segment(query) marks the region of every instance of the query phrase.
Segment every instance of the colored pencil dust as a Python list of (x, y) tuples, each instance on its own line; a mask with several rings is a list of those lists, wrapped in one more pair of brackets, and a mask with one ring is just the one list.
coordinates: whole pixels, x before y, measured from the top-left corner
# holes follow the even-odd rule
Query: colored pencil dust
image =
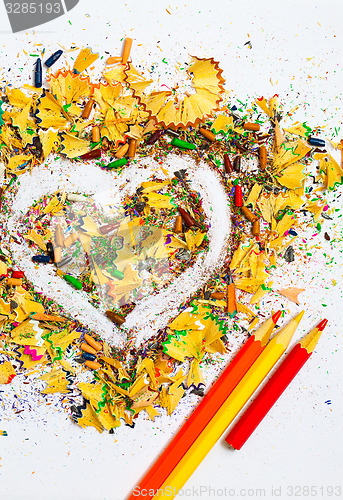
[(244, 444), (285, 390), (302, 367), (310, 357), (328, 321), (324, 320), (298, 343), (295, 346), (287, 356), (267, 383), (263, 388), (243, 415), (234, 426), (225, 439), (227, 443), (237, 450), (241, 449)]
[[(127, 28), (119, 44), (104, 35), (108, 50), (94, 53), (91, 47), (79, 47), (79, 42), (54, 44), (33, 43), (30, 49), (12, 47), (18, 57), (3, 69), (3, 93), (0, 104), (1, 149), (0, 170), (0, 355), (0, 383), (9, 384), (16, 374), (18, 384), (29, 384), (44, 371), (42, 381), (29, 396), (42, 403), (37, 391), (51, 395), (59, 411), (73, 400), (71, 416), (76, 425), (120, 434), (119, 426), (127, 424), (137, 434), (142, 417), (163, 425), (164, 415), (175, 419), (184, 398), (203, 397), (206, 378), (212, 379), (224, 359), (227, 366), (247, 338), (272, 312), (274, 298), (288, 310), (307, 298), (300, 288), (272, 289), (273, 280), (281, 271), (298, 273), (304, 264), (313, 290), (314, 278), (308, 274), (319, 250), (321, 263), (330, 256), (325, 249), (338, 244), (333, 198), (343, 184), (341, 129), (337, 126), (331, 142), (321, 123), (294, 122), (295, 110), (275, 95), (246, 100), (231, 93), (232, 80), (226, 86), (221, 62), (205, 52), (202, 57), (160, 53), (144, 62), (148, 46), (141, 42), (133, 52), (134, 29)], [(208, 394), (193, 418), (189, 418), (179, 436), (153, 474), (154, 487), (165, 484), (169, 476), (180, 485), (178, 463), (185, 463), (185, 475), (193, 472), (185, 457), (197, 450), (201, 454), (215, 442), (212, 425), (224, 428), (220, 416), (227, 399), (231, 401), (225, 424), (244, 401), (255, 380), (243, 387), (241, 381), (270, 347), (258, 341), (261, 330), (256, 331)], [(1, 393), (5, 419), (12, 418), (14, 389)], [(312, 308), (323, 299), (317, 293)], [(240, 385), (243, 396), (235, 390)]]
[[(281, 315), (281, 311), (278, 311), (255, 331), (253, 335), (248, 339), (198, 406), (186, 421), (174, 438), (140, 483), (135, 493), (131, 495), (129, 500), (137, 498), (137, 491), (154, 490), (159, 489), (201, 433), (236, 386), (258, 357), (262, 353), (277, 322)], [(152, 498), (152, 495), (147, 494), (144, 498)], [(138, 492), (138, 499), (140, 495)]]
[(164, 492), (168, 492), (172, 493), (170, 498), (174, 498), (175, 494), (183, 487), (186, 482), (218, 440), (228, 426), (233, 420), (268, 374), (278, 360), (287, 348), (296, 329), (304, 313), (299, 314), (284, 327), (280, 329), (249, 369), (241, 380), (236, 386), (193, 444), (160, 488), (161, 496), (157, 495), (153, 498), (161, 498)]

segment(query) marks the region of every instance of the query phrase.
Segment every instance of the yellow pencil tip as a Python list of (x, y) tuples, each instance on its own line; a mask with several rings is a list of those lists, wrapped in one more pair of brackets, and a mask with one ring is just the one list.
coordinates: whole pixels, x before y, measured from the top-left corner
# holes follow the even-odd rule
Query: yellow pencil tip
[(302, 311), (294, 318), (277, 332), (272, 341), (276, 343), (281, 344), (282, 344), (286, 349), (289, 344), (302, 318), (305, 312), (306, 311)]
[(295, 321), (297, 324), (298, 326), (300, 322), (305, 312), (306, 311), (302, 311), (292, 320)]
[(318, 326), (312, 330), (300, 341), (300, 345), (307, 350), (308, 353), (312, 353), (316, 346), (322, 334), (322, 330), (318, 330)]

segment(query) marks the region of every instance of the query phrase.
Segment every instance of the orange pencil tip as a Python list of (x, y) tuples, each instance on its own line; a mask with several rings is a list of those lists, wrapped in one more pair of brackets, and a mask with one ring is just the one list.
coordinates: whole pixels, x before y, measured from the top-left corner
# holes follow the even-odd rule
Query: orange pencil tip
[(282, 313), (282, 311), (280, 310), (278, 311), (272, 316), (272, 320), (274, 323), (275, 324), (276, 324), (280, 317)]
[(323, 331), (326, 326), (328, 322), (328, 320), (327, 319), (323, 319), (317, 326), (316, 328), (320, 331)]

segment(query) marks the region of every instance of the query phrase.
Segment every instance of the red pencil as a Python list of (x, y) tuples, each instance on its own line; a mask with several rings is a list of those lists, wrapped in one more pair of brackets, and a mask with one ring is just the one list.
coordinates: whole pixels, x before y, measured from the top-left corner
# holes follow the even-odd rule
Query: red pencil
[(275, 403), (302, 367), (310, 357), (327, 323), (327, 319), (324, 319), (307, 335), (298, 343), (295, 346), (282, 363), (242, 416), (227, 435), (225, 441), (234, 448), (239, 450), (244, 444)]
[(230, 363), (201, 402), (184, 424), (176, 435), (139, 484), (134, 490), (128, 500), (133, 500), (139, 498), (150, 499), (154, 496), (153, 492), (160, 488), (173, 470), (198, 437), (251, 366), (264, 349), (268, 341), (273, 329), (281, 314), (280, 310), (269, 319), (250, 337)]

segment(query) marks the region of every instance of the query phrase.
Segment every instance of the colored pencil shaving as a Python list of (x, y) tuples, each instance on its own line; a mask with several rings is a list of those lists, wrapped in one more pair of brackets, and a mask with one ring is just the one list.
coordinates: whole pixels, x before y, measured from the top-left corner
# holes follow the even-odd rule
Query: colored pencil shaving
[(210, 131), (204, 128), (200, 128), (199, 131), (203, 137), (204, 137), (210, 141), (213, 142), (216, 140), (215, 135)]
[(119, 159), (123, 158), (124, 155), (128, 152), (129, 148), (129, 144), (127, 143), (125, 144), (119, 148), (115, 154), (115, 157)]
[(227, 301), (227, 313), (232, 317), (237, 311), (238, 310), (236, 297), (236, 292), (234, 283), (231, 273), (229, 276), (227, 287), (227, 293), (226, 297)]
[[(81, 350), (81, 364), (73, 376), (85, 403), (71, 417), (81, 426), (93, 426), (100, 432), (116, 428), (123, 421), (132, 425), (132, 408), (154, 420), (160, 406), (172, 415), (184, 395), (183, 387), (200, 387), (204, 380), (200, 361), (215, 352), (225, 356), (233, 336), (238, 341), (241, 321), (250, 322), (249, 330), (254, 328), (253, 314), (245, 305), (248, 294), (253, 294), (255, 305), (269, 292), (265, 286), (284, 249), (306, 227), (319, 229), (323, 218), (328, 219), (333, 211), (325, 199), (325, 191), (331, 194), (343, 183), (342, 164), (335, 159), (343, 141), (318, 152), (330, 142), (317, 136), (321, 127), (310, 128), (304, 123), (292, 124), (287, 130), (277, 122), (281, 115), (291, 116), (274, 95), (269, 99), (262, 97), (240, 110), (233, 110), (231, 99), (224, 92), (224, 79), (218, 61), (193, 57), (185, 69), (179, 69), (193, 86), (194, 93), (184, 92), (177, 82), (173, 91), (157, 91), (153, 68), (141, 74), (130, 61), (131, 39), (126, 39), (122, 56), (110, 58), (102, 74), (107, 82), (93, 79), (92, 64), (100, 57), (88, 48), (81, 48), (71, 71), (66, 67), (46, 73), (46, 69), (56, 62), (62, 51), (57, 51), (42, 65), (37, 62), (33, 76), (36, 89), (33, 94), (27, 85), (21, 90), (10, 83), (4, 87), (4, 104), (0, 104), (1, 131), (6, 144), (1, 150), (0, 175), (0, 203), (3, 215), (0, 258), (2, 334), (5, 353), (19, 362), (15, 366), (1, 363), (0, 377), (7, 382), (15, 375), (32, 369), (32, 360), (21, 344), (20, 331), (15, 334), (15, 355), (11, 350), (13, 328), (41, 328), (49, 339), (34, 348), (37, 366), (70, 360), (67, 342)], [(111, 262), (116, 251), (121, 262), (126, 262), (127, 242), (122, 249), (115, 225), (99, 220), (99, 234), (91, 228), (67, 223), (65, 215), (72, 203), (88, 203), (93, 192), (102, 207), (98, 189), (105, 192), (115, 176), (119, 182), (121, 174), (125, 185), (135, 184), (136, 188), (119, 203), (130, 223), (155, 226), (163, 232), (154, 255), (167, 251), (170, 266), (168, 282), (174, 292), (164, 296), (158, 282), (164, 273), (159, 271), (149, 296), (141, 298), (134, 286), (146, 271), (145, 266), (106, 269), (104, 255), (112, 243), (107, 262)], [(78, 259), (87, 247), (88, 240), (102, 248), (94, 273), (88, 258), (80, 268)], [(187, 319), (201, 326), (194, 337), (183, 319), (183, 307), (193, 308)], [(91, 385), (79, 383), (86, 367), (98, 370)], [(287, 300), (298, 302), (303, 298), (295, 287), (281, 291)], [(154, 311), (165, 304), (169, 310), (169, 320)], [(235, 274), (235, 284), (227, 284), (226, 275), (229, 267)], [(161, 333), (170, 326), (169, 344), (163, 343)], [(183, 280), (186, 275), (193, 287), (186, 295)], [(185, 344), (178, 343), (178, 332), (186, 330)], [(84, 336), (85, 330), (94, 337), (98, 350)], [(14, 265), (25, 271), (21, 276), (10, 274)], [(118, 342), (129, 340), (119, 351), (109, 341)], [(255, 310), (257, 323), (264, 315), (258, 304)], [(102, 411), (95, 401), (94, 394), (102, 394)], [(135, 394), (136, 387), (149, 395), (146, 400)], [(202, 256), (208, 263), (193, 273)], [(60, 276), (50, 278), (55, 261)], [(241, 292), (236, 315), (235, 289)], [(51, 229), (60, 223), (60, 233), (53, 236)], [(98, 354), (80, 349), (85, 343)], [(187, 378), (174, 390), (181, 374)], [(171, 323), (183, 323), (183, 328), (171, 328)], [(56, 305), (63, 316), (63, 326), (56, 312)], [(219, 218), (215, 216), (215, 206), (221, 207)], [(193, 340), (197, 334), (199, 342), (193, 350)], [(155, 319), (144, 327), (150, 314)], [(148, 175), (143, 183), (141, 178), (143, 171)], [(49, 241), (56, 246), (48, 252)], [(109, 366), (115, 367), (108, 379)], [(174, 306), (178, 296), (181, 308)], [(61, 392), (69, 390), (63, 382)], [(46, 170), (46, 160), (53, 162)]]
[(126, 64), (130, 56), (131, 49), (133, 40), (131, 39), (133, 38), (126, 38), (125, 41), (122, 56), (122, 64)]
[[(268, 341), (273, 329), (281, 315), (281, 311), (277, 311), (274, 315), (258, 328), (242, 347), (198, 406), (186, 421), (174, 438), (146, 475), (142, 480), (139, 486), (139, 491), (154, 490), (160, 488), (169, 475), (177, 465), (188, 450), (207, 425), (241, 379), (264, 349)], [(130, 500), (137, 498), (137, 490), (130, 496)], [(148, 494), (143, 498), (153, 498)]]
[(225, 439), (227, 443), (237, 450), (241, 449), (244, 444), (282, 394), (306, 362), (311, 356), (316, 345), (327, 323), (326, 318), (296, 345), (287, 356), (267, 383), (260, 392), (246, 411), (234, 426)]
[[(269, 343), (231, 393), (175, 468), (163, 484), (159, 491), (163, 495), (165, 491), (173, 494), (168, 498), (173, 498), (186, 482), (218, 440), (228, 426), (236, 416), (268, 374), (278, 360), (287, 348), (296, 329), (304, 313), (303, 311), (278, 332)], [(158, 494), (154, 498), (159, 498)]]

